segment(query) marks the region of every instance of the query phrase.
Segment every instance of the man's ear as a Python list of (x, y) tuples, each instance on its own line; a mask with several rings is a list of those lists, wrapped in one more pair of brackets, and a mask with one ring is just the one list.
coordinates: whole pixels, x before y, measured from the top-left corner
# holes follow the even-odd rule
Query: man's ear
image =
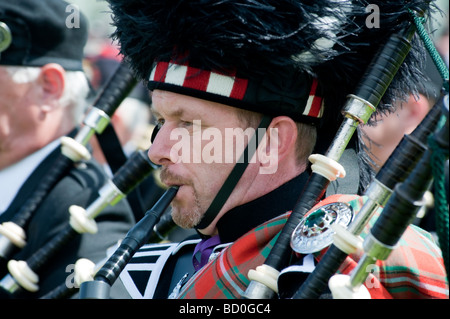
[(419, 94), (418, 98), (411, 94), (409, 99), (402, 107), (406, 108), (404, 117), (402, 120), (404, 121), (405, 133), (410, 134), (423, 119), (430, 110), (430, 102), (423, 94)]
[(266, 132), (265, 139), (261, 149), (258, 150), (259, 161), (261, 165), (260, 172), (266, 174), (272, 174), (277, 171), (278, 165), (281, 161), (290, 160), (295, 161), (295, 156), (297, 133), (297, 125), (292, 119), (286, 116), (279, 116), (274, 118), (273, 118)]
[[(279, 116), (274, 118), (269, 126), (268, 131), (268, 143), (266, 146), (266, 150), (268, 153), (273, 152), (277, 152), (279, 161), (283, 159), (294, 151), (295, 153), (295, 148), (297, 137), (297, 126), (295, 122), (289, 117), (285, 116)], [(278, 150), (272, 149), (274, 146)]]
[(47, 108), (53, 105), (52, 101), (59, 100), (63, 94), (65, 87), (65, 71), (61, 65), (54, 63), (50, 63), (41, 67), (41, 73), (39, 79), (42, 89), (43, 98), (46, 103)]

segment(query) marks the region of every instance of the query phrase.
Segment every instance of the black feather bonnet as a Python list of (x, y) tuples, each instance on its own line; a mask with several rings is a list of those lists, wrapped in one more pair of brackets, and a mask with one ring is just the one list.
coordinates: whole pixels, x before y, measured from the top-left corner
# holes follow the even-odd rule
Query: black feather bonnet
[[(374, 55), (392, 33), (405, 28), (411, 21), (410, 11), (426, 11), (430, 5), (429, 1), (408, 0), (306, 0), (300, 1), (256, 0), (108, 0), (113, 16), (113, 24), (116, 28), (113, 37), (119, 41), (121, 52), (129, 61), (138, 78), (144, 80), (150, 89), (161, 88), (271, 115), (289, 115), (297, 121), (320, 125), (327, 119), (338, 124), (339, 114), (347, 96), (356, 86)], [(421, 43), (413, 47), (379, 106), (381, 112), (393, 111), (393, 101), (404, 98), (408, 94), (416, 91), (423, 78), (420, 71), (424, 56)], [(379, 23), (370, 25), (370, 8), (378, 9), (379, 16), (373, 16)], [(207, 78), (206, 83), (198, 83), (194, 78)], [(312, 101), (314, 94), (321, 98)]]

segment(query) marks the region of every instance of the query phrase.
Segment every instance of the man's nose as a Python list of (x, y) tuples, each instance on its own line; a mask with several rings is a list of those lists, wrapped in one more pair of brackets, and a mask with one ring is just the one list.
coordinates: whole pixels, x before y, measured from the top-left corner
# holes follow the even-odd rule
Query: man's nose
[(172, 162), (170, 154), (171, 149), (174, 142), (170, 138), (170, 128), (164, 124), (159, 130), (156, 135), (148, 151), (148, 156), (150, 160), (154, 163), (158, 165), (167, 165)]

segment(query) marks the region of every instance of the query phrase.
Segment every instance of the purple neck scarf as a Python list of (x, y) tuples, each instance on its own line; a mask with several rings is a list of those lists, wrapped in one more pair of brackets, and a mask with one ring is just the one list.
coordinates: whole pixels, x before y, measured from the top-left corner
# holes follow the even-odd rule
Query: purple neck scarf
[(220, 237), (217, 235), (212, 237), (205, 240), (203, 240), (196, 245), (192, 259), (195, 271), (197, 271), (207, 264), (210, 256), (215, 246), (216, 246), (221, 243), (220, 242)]

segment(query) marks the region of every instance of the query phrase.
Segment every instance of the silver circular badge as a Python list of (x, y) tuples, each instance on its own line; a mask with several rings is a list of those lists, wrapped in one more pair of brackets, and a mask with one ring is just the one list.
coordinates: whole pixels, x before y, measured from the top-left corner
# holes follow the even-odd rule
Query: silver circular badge
[(12, 41), (12, 37), (11, 32), (9, 28), (5, 23), (0, 21), (0, 52), (5, 51), (10, 45)]
[(291, 238), (291, 247), (296, 253), (307, 254), (317, 252), (332, 244), (334, 232), (330, 226), (334, 223), (337, 223), (342, 226), (347, 227), (353, 218), (354, 214), (352, 207), (346, 203), (336, 202), (324, 206), (305, 215), (295, 229)]

